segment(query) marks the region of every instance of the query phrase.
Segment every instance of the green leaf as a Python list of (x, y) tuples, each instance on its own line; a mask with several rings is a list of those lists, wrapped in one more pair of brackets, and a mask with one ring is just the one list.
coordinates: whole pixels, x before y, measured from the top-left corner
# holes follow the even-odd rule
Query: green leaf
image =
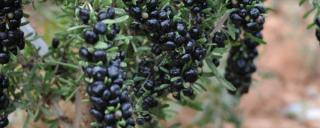
[(306, 19), (312, 12), (316, 10), (316, 8), (313, 8), (311, 9), (304, 14), (303, 18), (305, 18)]
[(188, 98), (183, 96), (180, 102), (178, 103), (184, 106), (187, 106), (193, 109), (198, 111), (202, 111), (203, 110), (201, 102), (199, 102), (195, 100), (191, 100)]
[(115, 19), (108, 19), (101, 21), (106, 24), (111, 24), (120, 23), (125, 21), (130, 18), (128, 17), (130, 16), (126, 15)]
[(300, 0), (299, 5), (300, 6), (306, 2), (306, 0)]
[(97, 49), (107, 49), (109, 46), (107, 43), (100, 41), (95, 45), (96, 50)]
[(220, 84), (227, 88), (228, 90), (235, 91), (236, 89), (231, 83), (226, 80), (225, 79), (218, 71), (216, 67), (211, 61), (207, 60), (206, 63), (210, 69), (216, 76), (216, 77)]
[(90, 28), (90, 26), (86, 25), (77, 25), (79, 26), (74, 26), (70, 28), (67, 29), (67, 31), (70, 31), (68, 32), (80, 29)]

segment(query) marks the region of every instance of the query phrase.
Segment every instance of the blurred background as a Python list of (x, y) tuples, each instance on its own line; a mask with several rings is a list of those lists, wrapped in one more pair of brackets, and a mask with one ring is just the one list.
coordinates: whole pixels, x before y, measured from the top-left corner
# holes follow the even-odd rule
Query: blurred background
[[(304, 20), (303, 15), (311, 8), (307, 5), (299, 6), (298, 4), (299, 0), (267, 0), (267, 5), (273, 9), (267, 16), (267, 20), (264, 31), (264, 35), (267, 45), (260, 46), (260, 55), (257, 61), (258, 67), (258, 71), (254, 77), (255, 81), (252, 86), (250, 93), (242, 97), (240, 104), (236, 109), (239, 114), (243, 119), (243, 128), (320, 128), (320, 57), (319, 42), (315, 39), (314, 29), (307, 30), (307, 26), (313, 22), (313, 15)], [(56, 28), (55, 25), (47, 21), (52, 21), (51, 16), (40, 14), (41, 10), (36, 12), (29, 7), (30, 19), (40, 35), (47, 35), (43, 38), (49, 42), (54, 33), (48, 30)], [(188, 122), (192, 120), (194, 116), (194, 112), (188, 109), (182, 109), (176, 120), (184, 122)], [(23, 123), (21, 116), (21, 112), (18, 111), (11, 116), (13, 121), (11, 128), (21, 128)], [(64, 111), (68, 113), (72, 116), (72, 107), (66, 107)], [(45, 128), (40, 124), (34, 124), (32, 127)], [(223, 127), (228, 128), (234, 127), (226, 123)], [(64, 106), (72, 106), (69, 104), (64, 104)]]

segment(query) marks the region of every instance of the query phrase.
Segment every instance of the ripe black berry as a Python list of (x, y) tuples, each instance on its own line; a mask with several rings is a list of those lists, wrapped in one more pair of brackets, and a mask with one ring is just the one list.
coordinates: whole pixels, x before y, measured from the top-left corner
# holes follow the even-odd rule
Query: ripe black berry
[(0, 52), (0, 64), (5, 64), (9, 63), (10, 57), (10, 55), (8, 53)]
[(90, 10), (85, 8), (80, 8), (79, 13), (79, 17), (81, 21), (85, 24), (88, 24), (90, 17)]
[(198, 74), (196, 70), (194, 69), (190, 69), (188, 70), (184, 73), (184, 77), (183, 75), (185, 81), (192, 83), (195, 83), (193, 82), (197, 81), (198, 77)]
[(81, 58), (87, 60), (87, 61), (91, 61), (92, 59), (92, 53), (90, 53), (88, 49), (83, 47), (82, 46), (79, 50), (79, 54)]
[(103, 50), (97, 50), (93, 53), (92, 58), (92, 60), (95, 62), (100, 62), (98, 61), (106, 62), (107, 60), (107, 56), (105, 51)]
[(114, 19), (115, 17), (115, 9), (112, 7), (109, 8), (105, 11), (100, 11), (97, 17), (98, 17), (98, 21), (101, 21), (107, 19)]
[(87, 31), (84, 32), (84, 37), (85, 41), (89, 44), (96, 44), (99, 38), (97, 34), (95, 32), (87, 30)]
[(54, 39), (53, 37), (52, 44), (52, 48), (56, 48), (55, 49), (59, 47), (60, 43), (60, 39), (55, 37)]
[(105, 34), (107, 30), (107, 25), (106, 24), (102, 22), (99, 22), (95, 24), (94, 28), (94, 32), (100, 34)]

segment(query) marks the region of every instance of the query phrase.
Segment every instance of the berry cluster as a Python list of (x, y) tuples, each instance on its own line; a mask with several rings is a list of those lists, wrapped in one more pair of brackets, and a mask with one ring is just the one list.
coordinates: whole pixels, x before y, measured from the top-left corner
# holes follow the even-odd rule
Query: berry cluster
[[(8, 64), (10, 60), (10, 53), (17, 55), (19, 50), (23, 50), (25, 46), (24, 33), (20, 30), (21, 20), (23, 16), (23, 13), (21, 0), (0, 0), (0, 64)], [(9, 84), (9, 81), (7, 77), (2, 74), (0, 76), (0, 100), (1, 104), (0, 106), (0, 110), (3, 111), (9, 106), (9, 99), (6, 95), (4, 91), (4, 90), (8, 88)], [(2, 114), (0, 118), (0, 128), (2, 128), (6, 127), (9, 123), (8, 119), (6, 114)]]
[[(2, 74), (0, 74), (0, 91), (1, 89), (0, 96), (0, 103), (1, 103), (0, 107), (0, 111), (2, 111), (6, 109), (9, 105), (9, 99), (6, 95), (4, 91), (6, 89), (9, 87), (9, 81), (7, 77)], [(6, 127), (9, 123), (8, 119), (6, 115), (2, 115), (0, 118), (0, 128), (2, 128)]]
[(316, 34), (315, 34), (318, 41), (320, 41), (320, 18), (317, 18), (315, 21), (316, 26), (317, 26), (316, 30)]
[(261, 4), (261, 0), (237, 0), (235, 1), (231, 1), (228, 7), (232, 9), (235, 9), (235, 11), (231, 12), (230, 17), (230, 18), (232, 22), (237, 28), (241, 28), (247, 32), (251, 33), (255, 33), (259, 32), (263, 29), (264, 21), (265, 23), (265, 18), (263, 14), (266, 12), (265, 8), (262, 6), (257, 4)]
[(182, 0), (183, 3), (185, 7), (186, 7), (190, 8), (191, 12), (194, 16), (194, 22), (199, 24), (200, 23), (207, 17), (205, 13), (202, 12), (203, 10), (208, 8), (208, 0)]
[[(251, 79), (252, 74), (256, 71), (256, 67), (254, 61), (258, 54), (257, 48), (260, 43), (251, 39), (252, 38), (262, 39), (262, 35), (261, 33), (265, 19), (263, 15), (266, 12), (264, 7), (257, 4), (261, 4), (261, 0), (237, 0), (235, 1), (231, 1), (228, 7), (236, 10), (230, 13), (230, 18), (232, 22), (237, 28), (240, 31), (244, 31), (245, 32), (243, 36), (248, 36), (245, 34), (249, 34), (253, 37), (240, 40), (240, 45), (232, 47), (229, 53), (228, 63), (227, 64), (225, 78), (233, 84), (237, 88), (237, 92), (230, 92), (233, 93), (238, 93), (241, 95), (247, 93), (251, 84)], [(238, 38), (242, 32), (238, 32), (237, 34)]]
[[(135, 121), (132, 116), (133, 114), (133, 105), (131, 104), (131, 100), (129, 96), (128, 90), (122, 85), (125, 79), (125, 72), (121, 68), (121, 60), (122, 59), (118, 58), (111, 61), (108, 67), (98, 66), (90, 66), (84, 69), (88, 77), (93, 79), (93, 82), (88, 85), (87, 92), (90, 96), (90, 100), (93, 105), (90, 112), (97, 120), (101, 126), (111, 128), (121, 127), (124, 128), (134, 127)], [(109, 82), (105, 82), (106, 78), (110, 80)]]
[[(250, 39), (245, 39), (241, 41), (242, 45), (236, 46), (231, 48), (227, 62), (227, 66), (226, 71), (225, 78), (229, 81), (237, 88), (237, 92), (241, 95), (246, 93), (249, 91), (249, 87), (251, 84), (251, 75), (256, 71), (256, 67), (254, 61), (257, 56), (258, 56), (258, 52), (257, 49), (258, 43)], [(235, 92), (230, 92), (233, 93)]]
[(136, 6), (129, 1), (125, 1), (129, 9), (128, 10), (129, 13), (141, 27), (147, 36), (149, 36), (149, 41), (152, 42), (151, 50), (154, 55), (161, 58), (162, 62), (150, 61), (146, 59), (142, 60), (139, 66), (138, 75), (147, 79), (146, 80), (138, 82), (135, 89), (138, 96), (146, 92), (150, 95), (143, 97), (143, 102), (142, 106), (147, 109), (158, 106), (155, 96), (167, 96), (165, 95), (171, 92), (176, 99), (180, 99), (181, 95), (182, 94), (191, 98), (195, 95), (191, 85), (198, 80), (198, 67), (202, 67), (201, 62), (206, 55), (206, 50), (203, 45), (204, 43), (199, 42), (198, 39), (205, 38), (202, 31), (198, 25), (192, 25), (188, 28), (189, 25), (183, 20), (172, 20), (175, 15), (173, 7), (168, 5), (164, 7), (159, 7), (160, 1), (154, 0), (149, 0), (141, 2), (136, 2)]
[(21, 24), (21, 20), (23, 16), (22, 6), (21, 4), (21, 0), (0, 0), (0, 64), (5, 64), (9, 63), (10, 59), (10, 52), (14, 54), (17, 54), (19, 49), (23, 49), (25, 45), (24, 34), (20, 29), (19, 30)]
[[(129, 94), (128, 90), (123, 85), (125, 80), (126, 75), (124, 70), (122, 69), (121, 64), (124, 59), (124, 55), (121, 51), (114, 60), (108, 61), (108, 56), (104, 49), (87, 48), (83, 47), (79, 49), (80, 57), (87, 61), (89, 64), (89, 66), (83, 67), (84, 71), (90, 82), (87, 88), (87, 92), (90, 96), (90, 100), (93, 106), (90, 110), (90, 112), (96, 119), (100, 127), (107, 128), (119, 128), (117, 127), (127, 128), (134, 127), (135, 123), (133, 116), (133, 106)], [(109, 19), (114, 19), (116, 15), (114, 7), (110, 7), (105, 10), (101, 10), (96, 16), (97, 22), (91, 24), (94, 24), (91, 30), (89, 29), (85, 30), (83, 37), (86, 43), (90, 45), (94, 45), (100, 40), (104, 40), (104, 42), (111, 41), (115, 38), (120, 31), (119, 25), (115, 24), (108, 26), (102, 20)], [(90, 10), (85, 8), (79, 8), (79, 17), (83, 24), (89, 24), (94, 21), (90, 21)]]
[[(101, 10), (96, 16), (97, 21), (96, 23), (92, 23), (94, 24), (92, 28), (94, 29), (90, 30), (86, 30), (84, 33), (84, 38), (87, 43), (90, 44), (94, 45), (95, 44), (99, 41), (99, 37), (100, 35), (102, 39), (104, 35), (108, 40), (112, 41), (120, 31), (120, 26), (117, 24), (113, 24), (109, 26), (103, 22), (104, 20), (109, 19), (114, 19), (116, 15), (115, 13), (115, 9), (112, 7), (110, 7), (105, 10)], [(84, 24), (89, 24), (90, 20), (90, 10), (86, 8), (80, 8), (79, 11), (79, 18), (82, 22)]]

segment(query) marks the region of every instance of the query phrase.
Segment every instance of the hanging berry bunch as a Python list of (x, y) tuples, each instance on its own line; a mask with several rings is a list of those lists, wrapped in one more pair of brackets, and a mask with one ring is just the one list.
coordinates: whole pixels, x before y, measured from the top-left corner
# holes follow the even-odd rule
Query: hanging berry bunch
[(241, 94), (247, 93), (251, 84), (252, 80), (251, 75), (256, 71), (256, 67), (254, 61), (258, 54), (257, 47), (257, 42), (254, 41), (250, 39), (243, 39), (245, 40), (241, 40), (242, 45), (236, 46), (231, 48), (227, 62), (228, 65), (227, 65), (225, 77), (228, 80), (237, 88), (237, 92)]
[[(121, 63), (123, 62), (124, 56), (121, 51), (115, 58), (108, 62), (108, 58), (113, 58), (112, 54), (108, 55), (106, 51), (111, 48), (118, 46), (115, 44), (113, 44), (113, 40), (121, 30), (117, 24), (111, 24), (109, 27), (103, 20), (110, 20), (114, 19), (116, 15), (114, 7), (109, 7), (106, 9), (102, 9), (96, 14), (94, 10), (90, 10), (90, 4), (92, 3), (87, 3), (88, 6), (86, 6), (79, 8), (79, 17), (83, 24), (90, 26), (84, 30), (83, 38), (88, 45), (88, 48), (84, 47), (80, 48), (79, 51), (80, 57), (87, 61), (88, 65), (83, 68), (87, 76), (89, 84), (87, 88), (87, 93), (89, 94), (92, 105), (90, 112), (92, 116), (96, 118), (98, 124), (95, 124), (99, 127), (106, 127), (110, 128), (121, 127), (125, 128), (134, 127), (135, 121), (133, 118), (133, 106), (130, 99), (128, 91), (123, 84), (126, 79), (126, 73), (122, 68)], [(96, 47), (99, 43), (107, 43), (108, 41), (107, 47), (102, 48)], [(90, 45), (96, 45), (95, 47), (89, 48)], [(95, 16), (96, 21), (90, 19)]]
[[(1, 85), (0, 90), (1, 88), (0, 96), (0, 100), (1, 104), (0, 107), (0, 111), (5, 111), (9, 105), (9, 99), (7, 95), (5, 90), (9, 87), (9, 79), (5, 76), (2, 74), (0, 74), (0, 87)], [(9, 123), (9, 121), (7, 117), (7, 114), (5, 113), (1, 113), (0, 120), (0, 127), (2, 128), (6, 127)]]
[[(11, 54), (17, 55), (19, 50), (23, 50), (25, 46), (24, 33), (20, 30), (21, 20), (23, 16), (22, 6), (21, 4), (21, 0), (0, 0), (0, 64), (4, 65), (9, 63)], [(0, 109), (2, 113), (1, 112), (0, 119), (0, 127), (2, 128), (6, 127), (9, 123), (7, 116), (8, 113), (5, 113), (5, 111), (9, 105), (9, 99), (7, 95), (6, 90), (9, 86), (9, 80), (4, 74), (0, 74), (0, 103), (1, 101)]]
[[(244, 33), (237, 33), (244, 35), (239, 35), (240, 38), (245, 38), (240, 40), (240, 44), (236, 46), (232, 47), (229, 53), (229, 57), (227, 62), (228, 64), (226, 69), (225, 78), (233, 84), (237, 89), (237, 93), (242, 94), (247, 93), (251, 84), (251, 79), (252, 74), (256, 71), (256, 67), (254, 63), (254, 60), (258, 54), (257, 49), (259, 42), (256, 41), (263, 38), (261, 33), (265, 19), (262, 13), (265, 13), (265, 9), (261, 4), (261, 0), (237, 0), (235, 1), (230, 1), (229, 8), (236, 10), (230, 13), (230, 19), (233, 24), (241, 31)], [(235, 91), (231, 93), (236, 93)]]
[[(104, 127), (120, 127), (127, 128), (135, 126), (135, 121), (132, 116), (133, 114), (133, 106), (130, 99), (128, 91), (123, 84), (125, 77), (125, 72), (121, 68), (121, 58), (116, 58), (110, 62), (108, 67), (87, 67), (86, 71), (87, 75), (93, 78), (94, 80), (88, 87), (87, 91), (90, 96), (90, 100), (94, 106), (90, 110), (90, 112), (97, 120), (100, 125)], [(95, 79), (99, 77), (97, 77), (97, 68), (99, 68), (100, 73), (104, 72), (103, 75), (111, 80), (106, 83), (103, 78), (99, 79)]]
[(10, 58), (10, 53), (17, 55), (19, 49), (23, 49), (25, 44), (24, 35), (24, 33), (19, 29), (21, 24), (21, 20), (23, 16), (23, 13), (21, 4), (21, 0), (0, 0), (0, 51), (0, 63), (2, 64), (6, 64), (9, 62)]
[(182, 0), (183, 3), (185, 7), (189, 8), (190, 9), (193, 16), (194, 20), (193, 19), (194, 24), (201, 24), (204, 19), (206, 19), (207, 15), (206, 13), (203, 13), (203, 9), (204, 10), (208, 8), (208, 0)]
[[(197, 68), (201, 66), (201, 62), (204, 58), (206, 54), (206, 49), (203, 47), (202, 42), (198, 42), (199, 38), (203, 38), (203, 34), (198, 26), (194, 25), (189, 27), (188, 23), (180, 19), (176, 20), (173, 18), (175, 15), (175, 11), (173, 7), (169, 5), (162, 7), (160, 3), (162, 1), (152, 0), (140, 2), (137, 1), (135, 4), (130, 1), (125, 1), (128, 7), (128, 11), (131, 16), (141, 27), (142, 31), (146, 32), (146, 35), (149, 36), (149, 41), (152, 42), (151, 45), (152, 52), (157, 59), (153, 60), (149, 59), (143, 59), (139, 66), (139, 76), (146, 78), (146, 79), (137, 83), (136, 94), (141, 95), (146, 90), (151, 94), (144, 98), (143, 106), (147, 109), (157, 106), (157, 100), (152, 96), (166, 96), (167, 93), (173, 93), (175, 98), (180, 99), (180, 95), (183, 94), (189, 97), (193, 97), (194, 93), (192, 87), (192, 83), (196, 82), (198, 78), (198, 70)], [(188, 85), (184, 83), (190, 83)]]
[[(190, 31), (189, 33), (192, 35), (192, 33), (199, 33), (199, 37), (202, 35), (200, 34), (204, 34), (205, 40), (209, 41), (208, 37), (209, 38), (213, 28), (211, 25), (207, 26), (201, 26), (210, 15), (214, 15), (214, 11), (213, 8), (209, 8), (209, 1), (207, 0), (198, 0), (200, 1), (194, 0), (182, 0), (182, 7), (185, 7), (189, 9), (192, 15), (192, 19), (191, 21), (193, 26)], [(209, 49), (208, 53), (212, 53), (216, 48), (225, 48), (225, 42), (227, 39), (226, 34), (225, 34), (219, 30), (218, 32), (215, 32), (213, 37), (212, 38), (213, 47), (211, 48), (206, 47)], [(220, 57), (213, 57), (212, 60), (214, 65), (218, 66), (220, 63), (219, 61)]]
[[(208, 42), (207, 33), (201, 26), (202, 21), (205, 17), (204, 13), (201, 12), (207, 7), (207, 1), (200, 1), (189, 3), (175, 1), (175, 4), (166, 4), (162, 1), (154, 0), (138, 1), (134, 2), (130, 0), (123, 0), (127, 7), (127, 11), (134, 21), (133, 21), (138, 28), (133, 31), (138, 31), (137, 33), (145, 35), (148, 37), (148, 41), (151, 46), (151, 51), (153, 55), (150, 55), (141, 59), (138, 65), (138, 71), (135, 75), (139, 78), (143, 78), (135, 81), (134, 93), (144, 111), (146, 110), (151, 111), (162, 106), (162, 98), (166, 97), (170, 94), (179, 101), (182, 101), (186, 98), (194, 98), (196, 93), (194, 89), (195, 85), (194, 83), (198, 80), (202, 65), (202, 62), (206, 56), (207, 52), (206, 46)], [(190, 8), (189, 12), (193, 12), (190, 22), (181, 18), (177, 18), (179, 8)], [(152, 121), (151, 115), (147, 113), (141, 114), (141, 118), (138, 118), (138, 124), (143, 124), (143, 122), (151, 123)]]

